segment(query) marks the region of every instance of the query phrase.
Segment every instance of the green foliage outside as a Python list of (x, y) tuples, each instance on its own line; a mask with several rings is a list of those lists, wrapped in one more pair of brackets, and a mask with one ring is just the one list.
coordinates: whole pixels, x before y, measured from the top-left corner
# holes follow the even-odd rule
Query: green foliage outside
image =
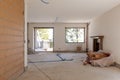
[(66, 28), (66, 42), (84, 42), (84, 29), (82, 28)]
[(48, 29), (38, 29), (38, 31), (39, 37), (43, 40), (49, 40), (49, 33)]

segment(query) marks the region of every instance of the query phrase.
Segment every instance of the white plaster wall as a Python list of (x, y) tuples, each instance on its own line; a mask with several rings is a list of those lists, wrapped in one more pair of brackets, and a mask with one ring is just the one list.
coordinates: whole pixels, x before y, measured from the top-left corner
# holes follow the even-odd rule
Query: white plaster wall
[(24, 47), (24, 67), (27, 67), (28, 63), (27, 65), (27, 4), (26, 0), (24, 0), (24, 21), (25, 19), (24, 26), (25, 26), (24, 29), (24, 42), (25, 40)]
[(29, 48), (35, 49), (34, 48), (34, 42), (33, 44), (34, 40), (34, 27), (54, 27), (54, 51), (75, 51), (77, 46), (81, 46), (83, 51), (86, 49), (86, 43), (68, 43), (70, 44), (65, 43), (65, 27), (86, 27), (87, 24), (80, 24), (76, 23), (72, 24), (73, 23), (69, 24), (71, 23), (29, 23), (28, 36), (29, 41), (30, 39), (30, 43), (28, 44)]
[[(114, 8), (108, 12), (103, 15), (98, 17), (92, 21), (89, 27), (89, 37), (92, 36), (100, 35), (104, 35), (103, 47), (105, 51), (108, 51), (112, 53), (112, 55), (116, 61), (116, 62), (120, 63), (120, 5), (118, 5), (118, 6)], [(89, 38), (89, 50), (92, 50), (92, 39)]]

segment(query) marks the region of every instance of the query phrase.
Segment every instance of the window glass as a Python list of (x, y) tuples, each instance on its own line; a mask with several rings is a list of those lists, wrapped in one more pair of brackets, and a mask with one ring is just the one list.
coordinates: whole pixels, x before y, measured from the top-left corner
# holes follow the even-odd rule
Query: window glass
[(83, 28), (67, 28), (65, 29), (66, 33), (66, 41), (67, 43), (72, 42), (84, 42), (84, 35), (85, 29)]

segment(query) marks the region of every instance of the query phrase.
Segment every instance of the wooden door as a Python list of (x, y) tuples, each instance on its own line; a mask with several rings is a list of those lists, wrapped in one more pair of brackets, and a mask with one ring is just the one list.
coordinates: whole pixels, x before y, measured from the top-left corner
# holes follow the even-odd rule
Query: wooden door
[(14, 79), (22, 73), (24, 69), (24, 13), (23, 15), (24, 7), (24, 0), (0, 0), (0, 80), (12, 80)]

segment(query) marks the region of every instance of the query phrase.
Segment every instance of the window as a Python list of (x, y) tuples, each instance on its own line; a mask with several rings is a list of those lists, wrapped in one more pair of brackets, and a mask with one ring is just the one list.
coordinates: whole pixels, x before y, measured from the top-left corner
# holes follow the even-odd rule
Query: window
[(66, 42), (69, 43), (75, 42), (76, 43), (80, 42), (84, 42), (84, 40), (85, 34), (84, 36), (85, 32), (85, 28), (76, 27), (78, 28), (74, 27), (76, 28), (71, 27), (73, 28), (68, 28), (68, 26), (65, 30), (66, 34)]

